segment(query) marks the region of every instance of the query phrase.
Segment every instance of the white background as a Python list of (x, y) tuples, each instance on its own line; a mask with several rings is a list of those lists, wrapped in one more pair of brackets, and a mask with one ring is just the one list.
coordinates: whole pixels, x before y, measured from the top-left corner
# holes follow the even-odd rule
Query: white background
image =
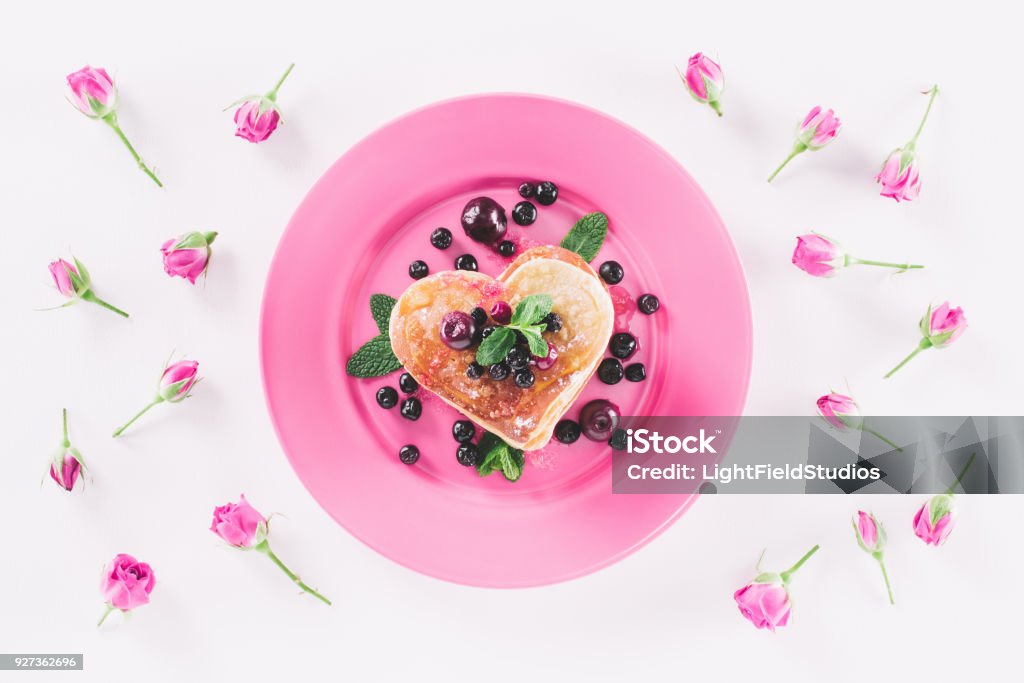
[[(754, 368), (748, 414), (808, 414), (820, 393), (849, 386), (867, 412), (879, 414), (1022, 414), (1018, 266), (1024, 243), (1019, 210), (1020, 26), (984, 3), (948, 12), (935, 3), (711, 3), (579, 2), (435, 2), (410, 3), (103, 3), (20, 3), (6, 11), (0, 42), (0, 194), (3, 210), (3, 450), (0, 460), (0, 651), (85, 652), (88, 679), (172, 680), (296, 672), (354, 680), (406, 677), (412, 680), (647, 679), (861, 680), (865, 676), (1010, 677), (1019, 655), (1022, 498), (963, 498), (961, 522), (945, 548), (927, 548), (910, 533), (917, 498), (705, 498), (656, 542), (615, 566), (567, 584), (521, 591), (477, 590), (426, 578), (377, 556), (335, 525), (302, 488), (278, 446), (266, 413), (259, 378), (257, 336), (262, 285), (277, 239), (294, 208), (317, 177), (354, 142), (397, 115), (435, 100), (484, 91), (533, 91), (578, 101), (620, 117), (666, 147), (702, 184), (731, 230), (749, 279), (755, 323)], [(211, 508), (244, 492), (261, 510), (286, 514), (273, 529), (277, 552), (337, 602), (331, 610), (297, 593), (265, 559), (226, 549), (207, 531)], [(796, 576), (792, 625), (773, 636), (742, 620), (731, 600), (765, 545), (768, 565), (781, 570), (817, 541), (823, 550)], [(161, 192), (136, 169), (109, 129), (80, 116), (63, 99), (63, 76), (87, 63), (108, 68), (121, 86), (123, 128), (167, 185)], [(811, 228), (836, 236), (860, 257), (924, 262), (928, 269), (896, 277), (875, 269), (854, 269), (831, 281), (812, 280), (788, 263), (795, 235)], [(99, 568), (122, 550), (151, 562), (159, 578), (152, 604), (97, 631)], [(911, 136), (927, 101), (920, 93), (937, 80), (943, 90), (920, 142), (924, 179), (921, 201), (903, 206), (879, 197), (871, 178), (888, 151)], [(287, 122), (265, 145), (235, 139), (226, 103), (270, 87), (291, 60), (298, 65), (280, 95)], [(158, 407), (117, 443), (109, 432), (144, 403), (170, 353), (200, 359), (205, 381), (183, 405)], [(32, 309), (58, 304), (45, 264), (72, 252), (90, 266), (99, 294), (134, 314), (128, 323), (89, 304), (43, 314)], [(972, 328), (952, 349), (924, 353), (891, 381), (880, 376), (917, 343), (916, 322), (930, 301), (963, 305)], [(157, 248), (166, 238), (194, 228), (221, 231), (209, 280), (196, 288), (163, 274)], [(846, 125), (834, 146), (796, 159), (771, 187), (763, 180), (789, 150), (793, 125), (815, 103), (834, 107)], [(40, 478), (57, 439), (62, 405), (95, 476), (84, 491), (68, 496)], [(698, 49), (719, 57), (728, 79), (722, 120), (688, 98), (672, 68)], [(890, 527), (889, 563), (898, 605), (888, 607), (877, 567), (854, 543), (848, 517), (869, 504)]]

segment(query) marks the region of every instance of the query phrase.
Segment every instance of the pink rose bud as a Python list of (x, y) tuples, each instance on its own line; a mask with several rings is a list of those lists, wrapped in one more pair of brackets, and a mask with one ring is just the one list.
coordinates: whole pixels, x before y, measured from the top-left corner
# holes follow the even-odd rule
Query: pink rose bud
[(885, 564), (883, 551), (886, 543), (886, 535), (883, 525), (871, 514), (863, 511), (859, 511), (852, 521), (858, 544), (862, 550), (870, 554), (879, 563), (884, 579), (890, 603), (894, 605), (894, 599)]
[(264, 541), (267, 535), (267, 520), (247, 502), (243, 493), (238, 503), (230, 503), (214, 508), (213, 519), (210, 529), (231, 546), (250, 548)]
[(723, 115), (719, 104), (724, 86), (724, 75), (719, 65), (714, 61), (702, 53), (698, 52), (689, 59), (685, 73), (680, 73), (680, 76), (693, 98), (699, 102), (707, 104), (716, 112), (719, 117)]
[(73, 265), (62, 259), (49, 263), (49, 270), (55, 286), (60, 294), (71, 300), (58, 308), (70, 306), (82, 300), (97, 304), (126, 318), (130, 316), (126, 313), (96, 296), (92, 289), (92, 282), (89, 273), (83, 264), (75, 257)]
[(891, 152), (884, 163), (880, 172), (876, 175), (875, 180), (883, 186), (880, 192), (881, 196), (893, 198), (897, 203), (901, 201), (911, 201), (917, 198), (920, 192), (921, 182), (916, 146), (917, 141), (924, 127), (935, 99), (938, 93), (938, 88), (936, 84), (927, 92), (930, 96), (926, 111), (913, 137), (906, 145)]
[(57, 485), (69, 492), (73, 490), (80, 476), (84, 471), (84, 462), (79, 451), (73, 447), (68, 437), (67, 412), (66, 408), (63, 412), (63, 436), (60, 448), (56, 451), (51, 459), (50, 470), (50, 476)]
[(148, 564), (137, 561), (133, 556), (126, 554), (117, 554), (104, 570), (100, 589), (107, 607), (98, 624), (102, 625), (111, 612), (116, 609), (126, 613), (138, 607), (148, 604), (150, 595), (155, 585), (155, 575)]
[(238, 503), (229, 503), (214, 508), (210, 530), (231, 546), (244, 550), (254, 550), (265, 555), (293, 581), (302, 591), (310, 594), (330, 606), (332, 604), (328, 599), (302, 581), (296, 574), (286, 567), (271, 549), (268, 541), (269, 521), (250, 505), (243, 494)]
[(277, 93), (293, 69), (295, 64), (291, 64), (272, 90), (262, 96), (256, 95), (248, 96), (237, 101), (232, 106), (238, 105), (234, 115), (234, 121), (236, 125), (236, 135), (252, 143), (258, 143), (267, 139), (276, 130), (281, 118), (280, 110), (276, 103)]
[(795, 156), (808, 150), (817, 151), (829, 144), (838, 134), (841, 128), (841, 122), (834, 114), (833, 109), (823, 110), (819, 106), (815, 106), (808, 114), (798, 127), (797, 138), (791, 153), (773, 173), (768, 177), (769, 184), (778, 174)]
[(901, 271), (924, 268), (923, 266), (911, 264), (901, 264), (860, 259), (852, 256), (845, 252), (836, 241), (817, 233), (810, 233), (797, 237), (797, 244), (792, 257), (792, 263), (809, 274), (816, 277), (833, 277), (839, 269), (853, 265), (868, 265), (895, 268)]
[(210, 247), (218, 233), (214, 232), (191, 232), (165, 242), (161, 247), (165, 272), (170, 276), (177, 276), (187, 279), (194, 285), (198, 277), (206, 273), (212, 252)]
[(967, 327), (966, 318), (961, 308), (951, 308), (948, 301), (933, 309), (931, 304), (919, 323), (919, 327), (922, 337), (917, 348), (883, 377), (889, 378), (920, 352), (933, 347), (939, 349), (946, 348), (954, 342), (963, 334)]
[(161, 188), (162, 184), (153, 171), (148, 168), (122, 131), (117, 119), (117, 108), (118, 100), (116, 87), (113, 81), (104, 69), (87, 66), (66, 77), (69, 90), (68, 99), (79, 111), (90, 118), (100, 120), (112, 128), (126, 147), (141, 170), (149, 176)]
[(976, 454), (972, 453), (952, 484), (944, 493), (933, 496), (919, 509), (913, 520), (914, 534), (927, 544), (937, 547), (945, 543), (955, 524), (956, 519), (955, 490), (959, 485), (976, 458)]
[(114, 438), (119, 436), (133, 423), (155, 405), (163, 402), (178, 403), (189, 397), (191, 390), (200, 380), (198, 376), (198, 361), (182, 360), (167, 366), (163, 372), (158, 387), (158, 392), (154, 399), (125, 424), (113, 433)]
[(782, 627), (788, 624), (792, 606), (789, 593), (789, 583), (793, 574), (820, 548), (816, 545), (788, 570), (779, 574), (767, 572), (760, 574), (760, 559), (756, 567), (759, 575), (750, 583), (735, 592), (733, 596), (742, 615), (746, 618), (758, 629), (765, 629), (774, 632), (777, 627)]
[(819, 414), (831, 426), (841, 431), (845, 431), (849, 428), (859, 428), (862, 422), (857, 404), (852, 397), (832, 392), (818, 398), (816, 405)]

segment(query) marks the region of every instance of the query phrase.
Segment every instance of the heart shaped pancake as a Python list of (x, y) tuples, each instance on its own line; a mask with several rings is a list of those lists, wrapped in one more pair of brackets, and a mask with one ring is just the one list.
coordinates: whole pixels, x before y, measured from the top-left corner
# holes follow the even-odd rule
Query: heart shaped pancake
[[(412, 283), (397, 301), (390, 318), (389, 332), (393, 353), (417, 382), (490, 432), (517, 448), (530, 451), (543, 447), (600, 362), (613, 331), (614, 309), (607, 287), (585, 260), (575, 253), (558, 247), (548, 246), (526, 250), (495, 279), (481, 273), (463, 270), (439, 272)], [(517, 386), (511, 377), (499, 382), (486, 375), (475, 380), (466, 376), (466, 369), (475, 359), (477, 345), (462, 351), (449, 348), (439, 337), (440, 321), (449, 311), (469, 312), (478, 305), (488, 311), (496, 301), (507, 301), (514, 308), (521, 299), (532, 294), (548, 294), (554, 301), (553, 311), (561, 317), (563, 325), (558, 332), (544, 334), (544, 338), (557, 348), (559, 355), (551, 369), (541, 371), (534, 366), (535, 384), (526, 390)]]

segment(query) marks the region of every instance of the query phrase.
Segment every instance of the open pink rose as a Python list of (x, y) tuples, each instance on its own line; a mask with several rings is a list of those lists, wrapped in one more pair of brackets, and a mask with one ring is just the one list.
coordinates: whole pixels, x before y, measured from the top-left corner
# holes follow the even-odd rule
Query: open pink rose
[(232, 546), (250, 548), (262, 541), (266, 535), (267, 519), (250, 505), (243, 494), (238, 503), (230, 503), (214, 508), (213, 518), (210, 530)]
[(104, 570), (100, 587), (107, 609), (100, 621), (99, 626), (113, 610), (129, 611), (149, 603), (149, 597), (155, 585), (155, 575), (149, 565), (138, 561), (133, 556), (126, 554), (117, 554)]
[(280, 110), (276, 102), (277, 94), (280, 88), (292, 71), (295, 64), (291, 64), (272, 90), (262, 96), (256, 95), (247, 96), (236, 102), (237, 108), (234, 115), (234, 121), (236, 125), (236, 135), (252, 143), (262, 142), (269, 138), (277, 128), (281, 118)]
[(690, 57), (685, 72), (680, 75), (692, 97), (699, 102), (708, 104), (718, 115), (722, 116), (720, 105), (721, 94), (724, 88), (724, 75), (719, 65), (713, 60), (699, 52)]
[(84, 114), (92, 118), (100, 118), (108, 114), (116, 108), (116, 87), (105, 69), (87, 66), (66, 76), (69, 90), (69, 99), (76, 108)]
[(960, 307), (952, 308), (948, 302), (943, 302), (939, 307), (929, 306), (925, 314), (919, 321), (919, 329), (922, 337), (917, 347), (893, 369), (883, 377), (889, 378), (922, 351), (932, 348), (942, 349), (947, 347), (960, 338), (967, 328), (967, 321), (963, 311)]
[(734, 593), (734, 598), (741, 613), (758, 629), (766, 629), (774, 632), (777, 627), (787, 626), (791, 611), (791, 604), (787, 590), (784, 584), (778, 583), (750, 583)]
[(170, 276), (176, 276), (184, 278), (193, 284), (207, 270), (212, 251), (210, 247), (218, 233), (213, 231), (205, 233), (191, 232), (165, 242), (161, 247), (165, 272)]

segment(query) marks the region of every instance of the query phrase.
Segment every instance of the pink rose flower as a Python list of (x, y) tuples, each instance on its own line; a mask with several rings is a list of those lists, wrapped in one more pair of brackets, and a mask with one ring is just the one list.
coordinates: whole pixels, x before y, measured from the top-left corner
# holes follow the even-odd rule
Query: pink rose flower
[(827, 423), (842, 432), (851, 427), (855, 428), (861, 423), (858, 405), (851, 397), (834, 392), (819, 397), (816, 403), (817, 409), (821, 417), (825, 419)]
[(90, 118), (102, 121), (111, 127), (128, 150), (139, 167), (144, 172), (161, 188), (162, 184), (155, 174), (143, 161), (123, 132), (118, 122), (117, 115), (118, 100), (116, 87), (113, 81), (104, 69), (87, 66), (66, 76), (69, 91), (68, 99), (79, 111)]
[(304, 592), (308, 593), (330, 606), (332, 602), (305, 583), (281, 561), (271, 549), (268, 539), (269, 521), (249, 504), (243, 494), (238, 503), (229, 503), (214, 508), (210, 530), (230, 545), (241, 550), (253, 550), (266, 556), (279, 568)]
[(797, 237), (797, 244), (792, 257), (792, 263), (809, 274), (816, 277), (833, 277), (839, 269), (853, 265), (868, 265), (895, 268), (901, 271), (924, 268), (920, 265), (894, 263), (860, 259), (852, 256), (845, 252), (836, 241), (817, 233), (810, 233)]
[(916, 148), (917, 141), (924, 127), (935, 99), (938, 93), (938, 88), (936, 84), (927, 92), (930, 96), (926, 111), (913, 137), (906, 145), (891, 152), (884, 163), (880, 172), (876, 175), (875, 180), (883, 186), (880, 192), (881, 196), (892, 198), (898, 203), (902, 201), (912, 201), (918, 197), (921, 189), (921, 179)]
[(894, 599), (884, 560), (884, 549), (887, 537), (883, 526), (872, 514), (859, 510), (853, 521), (853, 525), (859, 547), (870, 555), (879, 563), (884, 579), (890, 603), (894, 605)]
[(265, 539), (267, 531), (267, 520), (256, 510), (250, 505), (243, 494), (238, 503), (230, 503), (214, 508), (211, 530), (232, 546), (250, 548), (257, 545)]
[(76, 257), (73, 265), (62, 259), (50, 263), (48, 267), (55, 286), (60, 294), (71, 300), (58, 308), (66, 307), (82, 301), (86, 301), (97, 304), (126, 318), (130, 316), (126, 312), (110, 304), (96, 296), (92, 288), (92, 282), (88, 270)]
[(178, 403), (189, 397), (191, 390), (200, 380), (198, 376), (198, 361), (184, 360), (169, 365), (164, 369), (159, 382), (157, 394), (154, 399), (125, 424), (113, 433), (114, 438), (119, 436), (133, 423), (155, 405), (163, 402)]
[[(789, 584), (792, 576), (820, 547), (816, 545), (809, 551), (790, 569), (779, 574), (767, 572), (759, 574), (754, 580), (735, 592), (733, 596), (741, 614), (757, 628), (774, 632), (776, 628), (788, 625), (792, 607), (789, 592)], [(755, 569), (760, 573), (760, 559)]]
[(967, 328), (966, 318), (961, 308), (951, 308), (947, 301), (935, 308), (930, 305), (918, 324), (922, 337), (917, 348), (883, 377), (889, 378), (919, 353), (924, 350), (931, 348), (944, 349), (960, 338)]
[(73, 490), (80, 476), (84, 470), (84, 462), (79, 451), (72, 446), (68, 434), (67, 411), (65, 408), (62, 412), (63, 418), (63, 436), (60, 447), (54, 454), (51, 460), (49, 472), (52, 480), (59, 486), (69, 492)]
[(214, 232), (201, 233), (197, 232), (191, 232), (176, 238), (166, 241), (161, 247), (165, 272), (171, 277), (177, 276), (187, 279), (194, 285), (198, 277), (206, 273), (212, 252), (210, 247), (218, 233)]
[(137, 561), (133, 556), (126, 554), (119, 554), (105, 568), (101, 582), (100, 589), (107, 608), (97, 625), (101, 625), (114, 609), (126, 612), (147, 604), (155, 584), (155, 574), (148, 564)]
[(773, 173), (768, 177), (769, 184), (787, 164), (796, 156), (808, 150), (815, 151), (822, 149), (836, 138), (841, 128), (841, 121), (834, 113), (832, 109), (824, 110), (816, 105), (807, 115), (798, 127), (797, 138), (791, 153)]
[(272, 90), (263, 96), (253, 95), (240, 99), (234, 104), (238, 106), (233, 117), (236, 125), (236, 135), (252, 143), (258, 143), (267, 139), (276, 129), (281, 119), (280, 110), (276, 103), (277, 93), (293, 69), (295, 64), (291, 64)]
[(720, 105), (721, 94), (724, 88), (724, 75), (719, 65), (714, 61), (699, 51), (689, 59), (685, 73), (680, 73), (680, 76), (692, 97), (699, 102), (707, 104), (716, 112), (718, 116), (722, 116)]
[(68, 75), (67, 82), (69, 89), (69, 99), (76, 108), (85, 115), (91, 118), (102, 118), (116, 109), (117, 99), (117, 92), (113, 81), (104, 69), (86, 66), (81, 69)]
[(945, 543), (955, 524), (955, 509), (952, 496), (947, 494), (935, 495), (920, 507), (913, 519), (913, 527), (915, 535), (927, 544), (937, 547)]

